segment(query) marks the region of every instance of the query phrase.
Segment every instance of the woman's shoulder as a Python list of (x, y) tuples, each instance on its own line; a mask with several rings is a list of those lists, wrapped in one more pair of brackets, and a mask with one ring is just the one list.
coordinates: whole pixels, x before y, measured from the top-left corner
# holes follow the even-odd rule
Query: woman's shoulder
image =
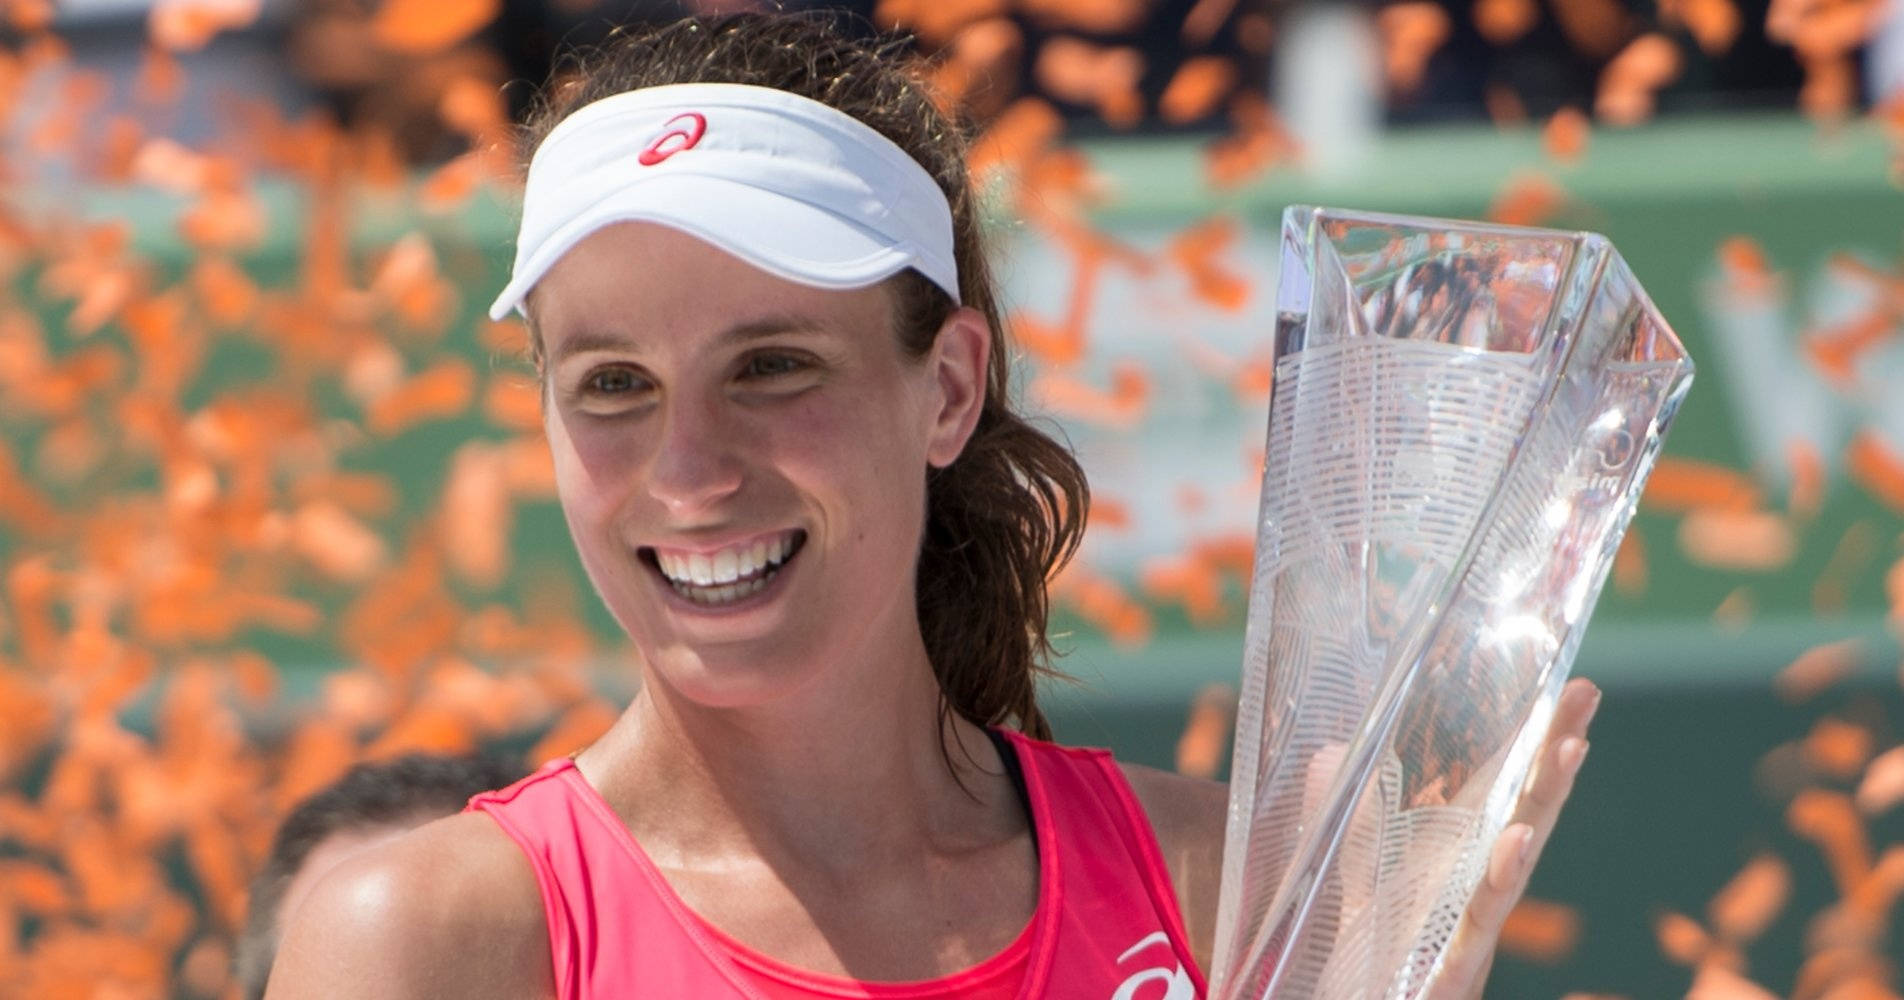
[(324, 876), (288, 920), (271, 978), (270, 1000), (344, 996), (395, 999), (420, 997), (544, 997), (554, 994), (542, 898), (534, 873), (516, 844), (487, 815), (464, 813), (438, 820), (346, 859)]
[(1145, 812), (1172, 880), (1186, 933), (1201, 965), (1207, 966), (1212, 945), (1227, 818), (1228, 785), (1120, 761), (1119, 765), (1130, 788)]

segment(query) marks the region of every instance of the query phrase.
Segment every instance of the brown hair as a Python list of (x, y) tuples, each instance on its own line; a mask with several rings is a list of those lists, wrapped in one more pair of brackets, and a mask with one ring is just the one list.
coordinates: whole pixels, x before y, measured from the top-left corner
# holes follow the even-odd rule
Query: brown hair
[[(942, 712), (954, 712), (979, 725), (1015, 724), (1030, 735), (1049, 739), (1049, 725), (1036, 703), (1036, 679), (1050, 669), (1047, 580), (1073, 555), (1082, 536), (1090, 497), (1085, 475), (1069, 450), (1024, 420), (1009, 404), (1010, 354), (983, 239), (981, 214), (966, 166), (967, 139), (960, 124), (938, 106), (905, 52), (905, 40), (861, 38), (839, 14), (748, 13), (680, 21), (622, 32), (557, 76), (567, 80), (551, 87), (525, 125), (524, 149), (531, 152), (563, 117), (588, 103), (629, 90), (678, 83), (733, 83), (772, 87), (827, 104), (864, 122), (907, 152), (936, 180), (951, 204), (961, 301), (982, 313), (994, 333), (984, 405), (972, 437), (956, 462), (928, 472), (928, 510), (916, 578), (918, 615), (927, 651), (943, 695)], [(951, 298), (914, 270), (889, 278), (901, 346), (916, 358), (924, 355), (954, 308)]]

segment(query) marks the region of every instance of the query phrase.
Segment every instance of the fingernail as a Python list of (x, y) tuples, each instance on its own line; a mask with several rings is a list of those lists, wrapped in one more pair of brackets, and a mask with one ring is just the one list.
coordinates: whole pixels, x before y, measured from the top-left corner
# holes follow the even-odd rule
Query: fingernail
[(1592, 685), (1592, 697), (1582, 722), (1583, 727), (1592, 721), (1602, 702), (1603, 692), (1597, 685)]
[(1520, 842), (1517, 853), (1518, 862), (1524, 870), (1530, 862), (1532, 853), (1534, 831), (1530, 825), (1522, 824), (1519, 832)]
[(1570, 736), (1563, 740), (1558, 749), (1559, 762), (1569, 778), (1577, 774), (1585, 759), (1589, 746), (1587, 740)]
[(1523, 823), (1507, 829), (1491, 850), (1485, 876), (1487, 881), (1495, 890), (1506, 891), (1512, 889), (1518, 872), (1525, 869), (1531, 841), (1531, 829)]

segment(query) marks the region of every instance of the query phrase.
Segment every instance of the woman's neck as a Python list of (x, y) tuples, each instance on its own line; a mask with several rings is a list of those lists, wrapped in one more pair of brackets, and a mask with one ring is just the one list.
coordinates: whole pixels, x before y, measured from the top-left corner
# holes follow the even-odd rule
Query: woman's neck
[(918, 655), (861, 669), (829, 671), (827, 680), (773, 702), (738, 708), (711, 708), (683, 697), (652, 677), (608, 734), (577, 758), (583, 773), (615, 809), (662, 868), (714, 869), (744, 856), (821, 871), (838, 864), (843, 874), (877, 869), (882, 858), (912, 864), (923, 850), (955, 853), (1019, 834), (1025, 826), (995, 750), (979, 728), (953, 713), (941, 720), (939, 688), (920, 647)]

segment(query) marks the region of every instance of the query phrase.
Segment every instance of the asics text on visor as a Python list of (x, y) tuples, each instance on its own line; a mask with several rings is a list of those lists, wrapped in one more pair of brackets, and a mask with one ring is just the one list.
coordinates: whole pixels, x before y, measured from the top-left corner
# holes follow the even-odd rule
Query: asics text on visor
[(738, 84), (675, 84), (626, 92), (591, 103), (568, 116), (548, 134), (530, 162), (512, 278), (488, 311), (493, 320), (508, 315), (561, 256), (595, 230), (614, 222), (641, 220), (673, 226), (786, 280), (823, 288), (863, 288), (911, 266), (959, 302), (951, 212), (944, 193), (921, 165), (886, 137), (841, 110), (781, 90)]

